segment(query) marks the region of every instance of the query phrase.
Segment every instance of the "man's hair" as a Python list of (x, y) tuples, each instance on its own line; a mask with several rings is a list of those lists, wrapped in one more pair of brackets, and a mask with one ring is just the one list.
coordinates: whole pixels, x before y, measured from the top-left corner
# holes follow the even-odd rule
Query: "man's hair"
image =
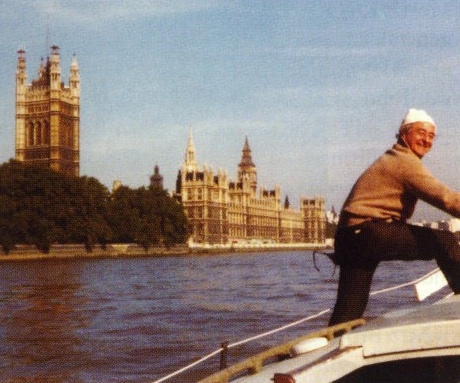
[(401, 138), (402, 134), (404, 134), (408, 132), (412, 126), (412, 123), (408, 124), (406, 124), (401, 126), (396, 136), (397, 139)]

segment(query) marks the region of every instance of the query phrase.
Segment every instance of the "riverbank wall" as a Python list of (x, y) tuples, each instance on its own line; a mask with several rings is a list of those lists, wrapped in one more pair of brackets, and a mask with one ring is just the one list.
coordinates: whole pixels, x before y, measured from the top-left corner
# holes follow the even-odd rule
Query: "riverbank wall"
[(147, 251), (140, 246), (135, 244), (109, 244), (104, 247), (99, 246), (95, 246), (90, 253), (85, 249), (84, 245), (75, 244), (65, 245), (53, 245), (48, 253), (41, 253), (35, 246), (25, 245), (19, 245), (13, 250), (7, 254), (0, 252), (0, 262), (5, 262), (35, 260), (80, 258), (106, 258), (149, 257), (180, 256), (221, 254), (230, 253), (264, 252), (269, 251), (302, 250), (308, 251), (319, 250), (323, 250), (328, 247), (323, 244), (315, 244), (298, 243), (294, 244), (250, 244), (226, 245), (177, 245), (169, 248), (163, 247), (150, 247)]

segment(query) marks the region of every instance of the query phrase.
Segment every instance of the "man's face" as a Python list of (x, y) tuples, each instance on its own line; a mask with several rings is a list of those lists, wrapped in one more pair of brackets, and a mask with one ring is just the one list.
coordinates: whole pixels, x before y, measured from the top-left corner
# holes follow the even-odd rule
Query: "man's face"
[(416, 122), (411, 124), (409, 128), (406, 132), (402, 134), (402, 137), (408, 145), (411, 150), (420, 158), (430, 151), (435, 137), (435, 126), (427, 122)]

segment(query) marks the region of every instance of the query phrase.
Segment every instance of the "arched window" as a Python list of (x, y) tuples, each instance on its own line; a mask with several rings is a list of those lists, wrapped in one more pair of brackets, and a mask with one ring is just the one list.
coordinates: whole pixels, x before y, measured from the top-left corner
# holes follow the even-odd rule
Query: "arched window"
[(29, 122), (28, 128), (27, 131), (27, 142), (28, 146), (30, 146), (34, 145), (34, 126), (33, 122)]
[(35, 134), (35, 144), (37, 145), (41, 145), (42, 143), (42, 124), (39, 122), (36, 123)]
[(50, 130), (49, 121), (45, 120), (44, 123), (44, 138), (43, 142), (45, 145), (49, 145), (50, 143)]

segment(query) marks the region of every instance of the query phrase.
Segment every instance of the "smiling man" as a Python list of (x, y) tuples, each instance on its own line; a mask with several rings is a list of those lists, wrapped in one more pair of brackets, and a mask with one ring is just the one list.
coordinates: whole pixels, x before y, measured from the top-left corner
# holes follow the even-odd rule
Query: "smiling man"
[(340, 273), (337, 300), (329, 324), (332, 325), (361, 317), (367, 305), (372, 277), (379, 262), (387, 260), (436, 260), (454, 293), (460, 293), (460, 246), (454, 234), (450, 232), (412, 225), (407, 223), (414, 211), (417, 200), (420, 199), (456, 217), (460, 217), (460, 195), (446, 186), (434, 177), (422, 164), (421, 160), (431, 149), (436, 135), (436, 125), (432, 118), (423, 110), (409, 109), (403, 119), (397, 135), (397, 142), (370, 166), (357, 180), (343, 206), (335, 238), (335, 258), (340, 267)]

